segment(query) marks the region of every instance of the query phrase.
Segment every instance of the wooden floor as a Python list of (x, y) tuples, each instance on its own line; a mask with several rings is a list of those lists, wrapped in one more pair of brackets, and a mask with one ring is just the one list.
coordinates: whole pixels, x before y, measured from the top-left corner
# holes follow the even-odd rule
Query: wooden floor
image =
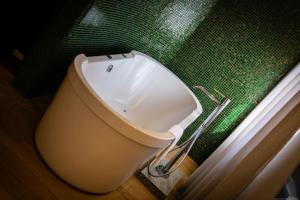
[[(52, 172), (47, 167), (40, 158), (35, 148), (33, 140), (34, 132), (35, 128), (47, 106), (49, 102), (50, 97), (41, 97), (30, 99), (24, 98), (9, 84), (13, 77), (0, 64), (0, 199), (39, 199), (69, 199), (73, 200), (98, 199), (156, 199), (137, 178), (133, 177), (123, 185), (115, 191), (104, 195), (98, 195), (86, 193), (76, 189), (66, 183), (59, 178)], [(186, 174), (190, 174), (196, 168), (196, 164), (192, 160), (187, 159), (181, 168)]]

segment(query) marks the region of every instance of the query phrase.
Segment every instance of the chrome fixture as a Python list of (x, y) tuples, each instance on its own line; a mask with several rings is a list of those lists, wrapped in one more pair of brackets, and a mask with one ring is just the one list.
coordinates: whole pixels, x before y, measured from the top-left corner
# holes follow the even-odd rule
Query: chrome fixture
[[(200, 136), (208, 127), (221, 113), (227, 106), (230, 102), (231, 100), (224, 95), (222, 93), (215, 89), (214, 90), (221, 98), (222, 96), (222, 100), (220, 101), (212, 94), (206, 89), (202, 86), (197, 85), (193, 86), (194, 89), (198, 89), (201, 91), (211, 99), (216, 105), (216, 107), (204, 121), (189, 138), (185, 142), (178, 146), (173, 148), (169, 153), (174, 151), (177, 150), (177, 152), (172, 158), (168, 160), (166, 164), (157, 164), (159, 163), (158, 158), (160, 157), (159, 155), (151, 161), (147, 168), (148, 169), (148, 173), (150, 176), (157, 177), (164, 177), (166, 178), (179, 167), (188, 154), (195, 142)], [(152, 172), (154, 171), (153, 168), (157, 172)]]

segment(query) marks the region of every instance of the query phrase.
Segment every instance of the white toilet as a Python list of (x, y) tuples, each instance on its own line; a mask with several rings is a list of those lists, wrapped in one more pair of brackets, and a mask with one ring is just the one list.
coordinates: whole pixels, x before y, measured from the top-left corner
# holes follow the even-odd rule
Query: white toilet
[(70, 184), (83, 190), (95, 193), (103, 193), (113, 191), (135, 173), (137, 169), (159, 151), (168, 149), (178, 141), (184, 130), (202, 113), (202, 108), (197, 98), (182, 81), (160, 63), (148, 56), (136, 51), (125, 54), (91, 57), (87, 57), (82, 54), (77, 56), (71, 65), (67, 75), (48, 109), (37, 128), (35, 137), (38, 150), (43, 158), (53, 171)]

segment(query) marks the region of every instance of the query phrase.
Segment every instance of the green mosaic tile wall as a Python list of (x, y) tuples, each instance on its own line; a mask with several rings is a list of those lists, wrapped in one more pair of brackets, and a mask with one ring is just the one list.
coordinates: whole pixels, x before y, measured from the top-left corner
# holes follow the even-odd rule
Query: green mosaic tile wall
[(120, 1), (118, 4), (109, 0), (101, 0), (94, 3), (86, 15), (74, 29), (72, 29), (71, 34), (66, 38), (63, 45), (64, 51), (71, 52), (76, 52), (83, 49), (88, 49), (89, 53), (99, 54), (99, 52), (115, 52), (128, 51), (135, 49), (148, 54), (165, 64), (169, 62), (175, 55), (185, 41), (193, 32), (203, 20), (212, 6), (213, 6), (216, 0), (202, 0), (186, 1), (178, 0), (172, 1), (168, 0), (162, 1), (135, 1), (133, 4), (128, 1)]
[[(203, 85), (211, 89), (216, 88), (228, 96), (233, 101), (220, 118), (197, 142), (192, 150), (191, 155), (196, 161), (201, 162), (217, 148), (239, 123), (263, 98), (271, 89), (300, 59), (300, 5), (299, 1), (269, 1), (254, 0), (250, 1), (240, 1), (235, 5), (220, 1), (209, 15), (200, 25), (190, 38), (188, 39), (172, 61), (168, 66), (175, 73), (190, 86), (197, 84)], [(208, 114), (208, 113), (214, 106), (207, 101), (202, 101), (203, 107), (208, 109), (197, 122), (187, 130), (188, 133), (192, 132)], [(199, 98), (205, 98), (199, 95)]]
[[(197, 84), (205, 86), (209, 89), (216, 88), (228, 96), (233, 101), (221, 116), (205, 134), (197, 142), (189, 155), (195, 160), (200, 163), (208, 157), (278, 81), (296, 64), (300, 57), (300, 3), (296, 0), (279, 1), (249, 0), (230, 1), (224, 0), (196, 0), (191, 1), (187, 0), (139, 1), (96, 0), (89, 3), (81, 11), (79, 16), (74, 21), (68, 20), (71, 25), (68, 29), (52, 27), (47, 34), (47, 42), (38, 44), (33, 53), (27, 60), (15, 81), (18, 88), (25, 93), (41, 93), (57, 87), (64, 75), (68, 65), (76, 54), (83, 52), (90, 56), (103, 54), (128, 52), (133, 49), (143, 52), (155, 58), (164, 64), (185, 82), (189, 86)], [(189, 136), (213, 108), (212, 103), (204, 96), (195, 90), (195, 94), (199, 97), (204, 108), (204, 113), (186, 132), (182, 141)], [(51, 33), (55, 33), (60, 37), (51, 37)]]

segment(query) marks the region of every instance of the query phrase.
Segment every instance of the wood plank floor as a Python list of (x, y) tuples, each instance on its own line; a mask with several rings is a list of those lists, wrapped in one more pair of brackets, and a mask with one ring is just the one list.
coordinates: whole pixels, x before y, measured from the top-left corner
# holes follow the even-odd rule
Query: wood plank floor
[[(63, 181), (52, 172), (50, 170), (41, 159), (34, 145), (33, 139), (35, 128), (50, 101), (50, 97), (45, 96), (29, 99), (23, 98), (9, 83), (14, 77), (9, 73), (0, 64), (0, 199), (52, 199), (70, 199), (74, 200), (78, 199), (82, 200), (118, 199), (146, 199), (155, 199), (154, 195), (140, 182), (137, 178), (133, 177), (115, 191), (107, 194), (101, 195), (90, 194), (74, 188)], [(191, 174), (197, 166), (192, 160), (188, 158), (180, 169), (188, 175)]]

